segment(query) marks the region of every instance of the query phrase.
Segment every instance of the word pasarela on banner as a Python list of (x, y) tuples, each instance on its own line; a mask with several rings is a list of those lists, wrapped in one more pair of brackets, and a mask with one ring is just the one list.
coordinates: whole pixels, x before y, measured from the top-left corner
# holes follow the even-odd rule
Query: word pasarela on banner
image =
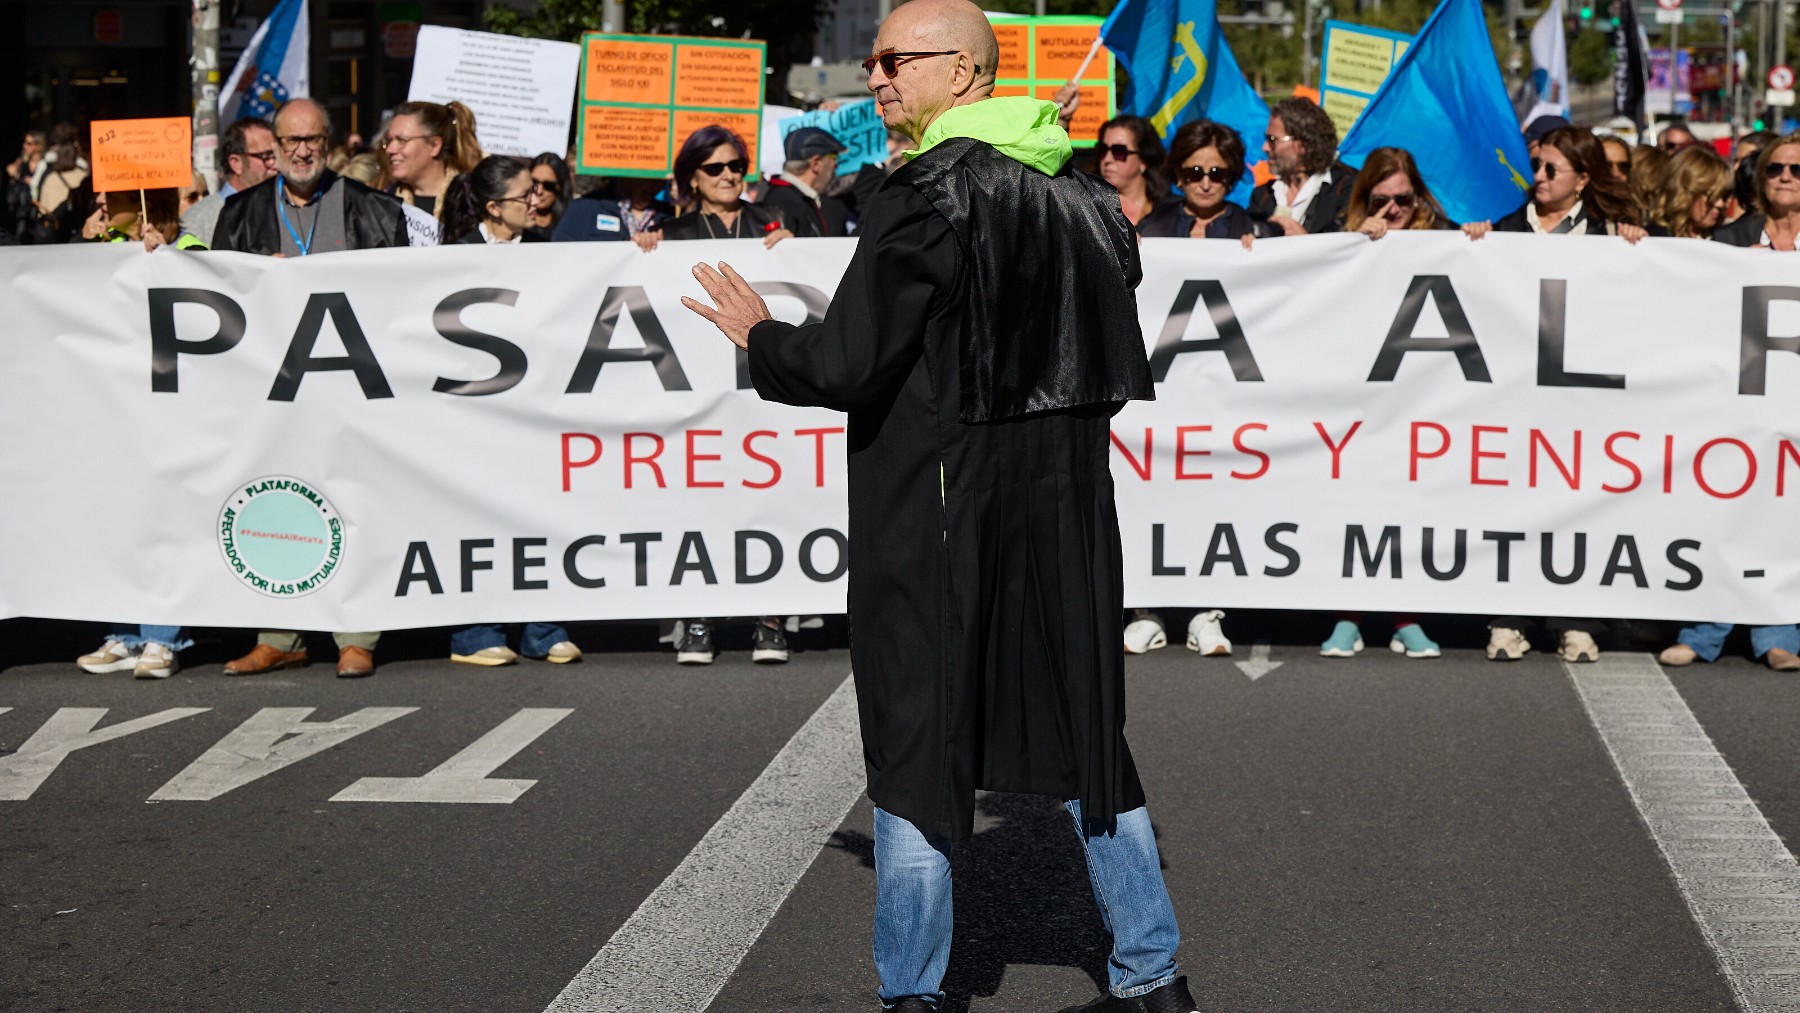
[(91, 124), (90, 159), (93, 191), (104, 192), (190, 186), (193, 178), (190, 120), (184, 117), (96, 121)]
[[(124, 245), (0, 250), (0, 304), (8, 308), (9, 339), (0, 343), (0, 428), (32, 435), (1, 447), (1, 616), (268, 628), (383, 629), (508, 621), (833, 613), (845, 607), (847, 421), (838, 413), (766, 403), (750, 387), (744, 355), (679, 300), (700, 294), (691, 265), (730, 261), (786, 321), (822, 318), (855, 241), (668, 243), (649, 255), (626, 243), (441, 248), (422, 271), (417, 251), (383, 250), (281, 260), (237, 254), (148, 255)], [(1128, 405), (1113, 418), (1111, 449), (1130, 605), (1612, 616), (1773, 624), (1800, 619), (1800, 545), (1792, 536), (1800, 473), (1800, 290), (1784, 257), (1682, 240), (1399, 233), (1373, 243), (1358, 235), (1310, 236), (1265, 245), (1146, 239), (1137, 310), (1158, 399)], [(95, 496), (89, 480), (96, 462), (133, 461), (132, 496)], [(505, 462), (501, 482), (469, 462)]]
[(583, 174), (654, 178), (669, 176), (680, 147), (693, 132), (707, 125), (723, 125), (737, 134), (748, 148), (749, 178), (757, 178), (757, 152), (765, 83), (766, 43), (755, 40), (589, 33), (583, 37), (576, 171)]
[(1049, 100), (1079, 73), (1080, 104), (1068, 132), (1076, 148), (1093, 148), (1100, 125), (1116, 113), (1114, 61), (1111, 52), (1103, 48), (1083, 66), (1099, 35), (1102, 18), (1079, 16), (1016, 16), (988, 13), (999, 47), (999, 60), (993, 93), (994, 97), (1024, 95)]

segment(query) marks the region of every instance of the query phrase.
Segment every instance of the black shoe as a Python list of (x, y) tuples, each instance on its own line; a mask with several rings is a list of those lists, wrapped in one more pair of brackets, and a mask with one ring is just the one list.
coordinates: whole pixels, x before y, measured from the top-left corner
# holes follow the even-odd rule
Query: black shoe
[(773, 664), (786, 663), (789, 659), (789, 648), (780, 625), (781, 617), (770, 617), (756, 622), (753, 634), (752, 659), (755, 663)]
[(682, 625), (681, 634), (676, 644), (677, 662), (684, 665), (704, 665), (713, 663), (716, 654), (711, 623), (705, 619), (686, 620)]
[(1104, 995), (1086, 1004), (1065, 1009), (1062, 1013), (1198, 1013), (1198, 1007), (1188, 990), (1185, 977), (1178, 977), (1173, 981), (1146, 994), (1132, 998), (1121, 998), (1110, 995)]
[(887, 1008), (889, 1013), (936, 1013), (936, 1007), (927, 1001), (916, 997), (909, 997), (901, 1000), (893, 1006)]

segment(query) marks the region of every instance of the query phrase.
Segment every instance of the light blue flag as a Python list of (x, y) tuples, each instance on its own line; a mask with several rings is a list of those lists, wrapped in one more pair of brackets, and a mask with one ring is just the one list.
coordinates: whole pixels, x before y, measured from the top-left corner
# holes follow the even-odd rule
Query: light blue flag
[(226, 126), (244, 116), (270, 117), (278, 106), (290, 98), (309, 97), (308, 61), (309, 57), (308, 13), (306, 0), (281, 0), (258, 28), (220, 93), (220, 125)]
[[(1147, 117), (1165, 140), (1184, 124), (1206, 118), (1234, 128), (1245, 141), (1247, 167), (1263, 162), (1261, 150), (1270, 110), (1245, 79), (1222, 33), (1214, 0), (1121, 0), (1101, 27), (1101, 39), (1127, 69), (1130, 81), (1119, 103), (1119, 113)], [(1253, 187), (1252, 175), (1248, 170), (1231, 195), (1231, 200), (1244, 205)]]
[(1428, 187), (1451, 219), (1460, 222), (1496, 220), (1520, 208), (1532, 187), (1527, 149), (1490, 43), (1480, 0), (1443, 0), (1340, 144), (1339, 158), (1359, 168), (1370, 152), (1377, 147), (1400, 147), (1412, 154)]

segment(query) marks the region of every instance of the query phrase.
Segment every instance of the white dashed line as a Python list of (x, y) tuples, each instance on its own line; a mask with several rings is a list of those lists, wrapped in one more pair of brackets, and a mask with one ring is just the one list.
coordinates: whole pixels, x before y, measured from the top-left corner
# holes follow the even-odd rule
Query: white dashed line
[(1713, 951), (1741, 1007), (1749, 1013), (1793, 1013), (1800, 1010), (1800, 868), (1656, 661), (1648, 655), (1608, 653), (1598, 663), (1565, 665), (1642, 818), (1667, 861), (1691, 913)]
[(853, 682), (847, 678), (677, 867), (636, 910), (548, 1008), (545, 1013), (661, 1013), (668, 1010), (705, 1011), (865, 789), (865, 780)]

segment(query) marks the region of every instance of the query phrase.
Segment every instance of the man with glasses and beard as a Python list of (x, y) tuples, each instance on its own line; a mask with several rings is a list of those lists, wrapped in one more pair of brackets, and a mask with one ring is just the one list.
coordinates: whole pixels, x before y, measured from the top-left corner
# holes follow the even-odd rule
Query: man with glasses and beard
[(1285, 235), (1316, 234), (1341, 230), (1356, 170), (1336, 160), (1337, 136), (1335, 125), (1319, 106), (1306, 98), (1285, 98), (1273, 105), (1262, 149), (1276, 178), (1255, 188), (1246, 209), (1253, 219), (1278, 226)]
[[(310, 99), (293, 99), (280, 106), (273, 119), (278, 174), (225, 200), (211, 249), (300, 258), (320, 253), (408, 246), (408, 236), (400, 201), (331, 172), (325, 166), (332, 128), (325, 107)], [(224, 666), (226, 675), (246, 676), (308, 665), (308, 656), (301, 634), (293, 631), (262, 631), (253, 652)], [(371, 675), (378, 632), (334, 633), (339, 652), (338, 676), (352, 678)]]
[(407, 246), (407, 234), (400, 202), (329, 171), (325, 164), (332, 128), (325, 107), (310, 99), (295, 99), (281, 105), (273, 120), (278, 174), (229, 198), (221, 210), (212, 249), (294, 257), (319, 253)]

